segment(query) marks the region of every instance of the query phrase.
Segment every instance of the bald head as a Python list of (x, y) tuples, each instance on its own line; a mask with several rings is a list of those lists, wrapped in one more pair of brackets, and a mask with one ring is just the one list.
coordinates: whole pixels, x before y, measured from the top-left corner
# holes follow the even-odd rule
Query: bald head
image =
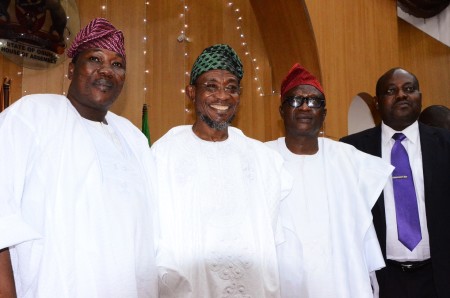
[(408, 74), (412, 76), (414, 84), (416, 84), (417, 90), (420, 90), (419, 85), (419, 83), (417, 77), (412, 73), (399, 67), (397, 67), (389, 70), (382, 75), (378, 80), (376, 84), (376, 96), (379, 98), (383, 96), (382, 92), (383, 92), (382, 88), (385, 83), (397, 72), (403, 72)]

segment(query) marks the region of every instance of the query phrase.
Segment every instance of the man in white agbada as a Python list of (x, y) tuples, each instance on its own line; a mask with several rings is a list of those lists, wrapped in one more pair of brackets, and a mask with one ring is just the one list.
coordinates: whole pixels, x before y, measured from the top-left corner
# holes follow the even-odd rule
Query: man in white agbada
[[(163, 273), (162, 279), (165, 283), (166, 297), (190, 297), (194, 298), (221, 297), (263, 298), (279, 297), (279, 281), (276, 254), (276, 242), (280, 237), (276, 233), (278, 206), (281, 199), (290, 190), (292, 178), (282, 167), (282, 157), (262, 143), (247, 137), (239, 130), (229, 126), (237, 110), (240, 99), (240, 81), (243, 74), (242, 65), (234, 50), (227, 45), (218, 44), (205, 49), (195, 62), (191, 74), (191, 82), (186, 88), (186, 94), (194, 102), (197, 118), (193, 125), (178, 126), (172, 129), (152, 146), (157, 165), (158, 174), (161, 233), (164, 245), (173, 255), (174, 264), (159, 264), (176, 270)], [(174, 272), (178, 272), (183, 277), (178, 279)], [(184, 286), (175, 288), (176, 283)]]
[(67, 96), (45, 94), (25, 96), (0, 114), (0, 256), (0, 296), (7, 297), (35, 297), (158, 297), (153, 232), (155, 178), (153, 161), (146, 137), (127, 120), (107, 111), (120, 94), (124, 83), (126, 64), (122, 33), (105, 19), (95, 19), (77, 35), (67, 55), (72, 58), (67, 74), (71, 82)]
[(286, 136), (266, 144), (281, 153), (285, 160), (285, 166), (294, 178), (294, 186), (291, 193), (281, 204), (280, 214), (286, 239), (278, 248), (282, 297), (315, 298), (360, 298), (376, 296), (376, 283), (374, 292), (371, 286), (370, 273), (385, 266), (372, 222), (371, 209), (383, 188), (393, 168), (380, 159), (361, 152), (351, 146), (318, 136), (326, 115), (325, 100), (323, 89), (317, 79), (299, 64), (295, 64), (282, 83), (280, 113), (284, 123)]

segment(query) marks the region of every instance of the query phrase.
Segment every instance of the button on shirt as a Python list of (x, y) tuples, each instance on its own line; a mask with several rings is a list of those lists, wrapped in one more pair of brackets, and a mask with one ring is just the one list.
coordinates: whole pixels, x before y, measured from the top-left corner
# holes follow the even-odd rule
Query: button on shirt
[[(399, 261), (418, 261), (430, 258), (429, 236), (427, 227), (424, 188), (423, 168), (422, 164), (419, 129), (417, 121), (402, 131), (406, 138), (402, 143), (408, 153), (410, 163), (412, 171), (415, 189), (418, 202), (419, 217), (421, 226), (422, 240), (412, 252), (401, 243), (398, 239), (395, 205), (392, 178), (389, 179), (384, 189), (384, 198), (386, 217), (386, 251), (387, 259)], [(393, 134), (400, 132), (394, 130), (390, 127), (382, 123), (382, 159), (390, 163), (391, 150), (395, 142), (392, 138)]]

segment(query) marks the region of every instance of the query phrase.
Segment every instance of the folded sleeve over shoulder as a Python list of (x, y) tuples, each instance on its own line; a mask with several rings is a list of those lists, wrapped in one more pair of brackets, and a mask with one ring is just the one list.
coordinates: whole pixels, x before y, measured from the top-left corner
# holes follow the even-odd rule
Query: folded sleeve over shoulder
[[(40, 238), (39, 233), (29, 226), (21, 217), (21, 199), (29, 170), (30, 164), (27, 162), (32, 159), (39, 147), (35, 140), (34, 131), (32, 127), (25, 117), (21, 113), (23, 109), (21, 102), (12, 106), (0, 114), (0, 217), (0, 248), (9, 247), (30, 240)], [(23, 111), (25, 115), (27, 111)]]

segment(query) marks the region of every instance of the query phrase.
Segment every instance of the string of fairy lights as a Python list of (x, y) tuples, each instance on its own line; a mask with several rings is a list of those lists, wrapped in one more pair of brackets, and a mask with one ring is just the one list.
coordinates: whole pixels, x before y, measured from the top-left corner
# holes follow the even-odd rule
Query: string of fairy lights
[(106, 18), (107, 18), (107, 12), (108, 4), (108, 0), (102, 0), (101, 3), (101, 17)]
[[(141, 40), (142, 46), (141, 50), (144, 57), (146, 57), (148, 52), (147, 48), (148, 46), (147, 17), (146, 13), (148, 9), (148, 6), (150, 6), (150, 1), (144, 1), (144, 16), (142, 20), (142, 25), (144, 29), (145, 27), (144, 33), (145, 31), (144, 35)], [(146, 58), (144, 58), (145, 63), (144, 72), (144, 85), (143, 89), (144, 93), (144, 104), (146, 100), (148, 88), (147, 87), (147, 78), (150, 73), (150, 71), (148, 67), (148, 63)], [(105, 18), (108, 18), (108, 0), (102, 0), (101, 6), (100, 8), (101, 12), (101, 16)]]
[(260, 80), (259, 73), (260, 69), (256, 58), (254, 58), (251, 51), (249, 47), (249, 43), (247, 42), (245, 32), (244, 34), (243, 18), (241, 10), (235, 2), (229, 1), (224, 3), (228, 8), (233, 10), (235, 19), (235, 28), (240, 38), (240, 43), (244, 52), (244, 56), (248, 56), (252, 64), (253, 72), (253, 78), (254, 83), (257, 87), (257, 91), (260, 97), (265, 95), (263, 91), (262, 85), (262, 81)]
[(144, 59), (145, 63), (144, 72), (144, 104), (146, 103), (147, 93), (147, 87), (148, 75), (150, 74), (149, 65), (148, 59), (146, 58), (147, 54), (148, 33), (147, 30), (147, 16), (146, 14), (148, 6), (150, 6), (150, 2), (145, 0), (144, 5), (144, 12), (143, 25), (145, 29), (145, 34), (143, 38), (142, 39), (142, 53), (145, 58)]
[[(67, 64), (68, 66), (68, 61), (65, 61), (62, 66), (64, 75), (64, 79), (62, 82), (62, 94), (65, 95), (66, 95), (66, 89), (65, 87), (69, 80), (68, 79), (67, 69), (68, 70)], [(70, 38), (71, 37), (67, 36), (65, 38), (66, 45), (69, 45)], [(67, 17), (67, 23), (68, 25), (71, 21), (70, 14), (67, 14), (66, 19)], [(68, 7), (69, 3), (67, 2), (66, 1), (65, 6), (66, 4), (65, 11), (68, 11)]]
[[(245, 32), (244, 17), (237, 1), (224, 0), (223, 3), (225, 9), (233, 19), (234, 24), (231, 25), (234, 27), (240, 43), (240, 48), (235, 49), (242, 58), (247, 57), (246, 61), (250, 61), (252, 70), (252, 79), (251, 86), (256, 86), (256, 91), (259, 96), (265, 96), (262, 84), (260, 69), (260, 67), (250, 48)], [(190, 9), (187, 0), (180, 0), (180, 11), (179, 15), (181, 27), (177, 38), (177, 42), (184, 43), (183, 51), (184, 59), (184, 81), (183, 79), (184, 84), (180, 89), (181, 94), (185, 92), (185, 85), (189, 83), (189, 69), (191, 65), (189, 63), (189, 48), (188, 44), (191, 40), (188, 33), (189, 25), (189, 18), (188, 18)], [(108, 0), (101, 0), (99, 13), (101, 17), (108, 18)], [(145, 57), (148, 51), (148, 31), (144, 30), (144, 35), (142, 38), (142, 52)], [(147, 76), (151, 73), (146, 62), (144, 69), (144, 77), (145, 77), (143, 90), (146, 98), (147, 89)], [(147, 28), (148, 22), (146, 12), (143, 19), (143, 24), (144, 28)], [(147, 9), (150, 4), (149, 0), (144, 1), (144, 11), (147, 12)], [(64, 85), (68, 81), (67, 73), (64, 73), (65, 79), (63, 83), (63, 94), (65, 94)], [(18, 72), (17, 75), (22, 76), (23, 72)], [(63, 70), (65, 70), (67, 66), (63, 65)], [(28, 93), (25, 89), (23, 92)]]
[[(184, 86), (187, 85), (190, 80), (190, 74), (188, 70), (188, 56), (189, 58), (188, 51), (188, 47), (187, 43), (191, 41), (188, 35), (187, 31), (189, 26), (188, 23), (188, 14), (189, 8), (186, 0), (180, 0), (181, 8), (180, 16), (181, 22), (181, 28), (179, 34), (177, 38), (177, 41), (184, 44), (184, 53), (183, 51), (184, 59), (184, 81), (183, 79), (184, 84), (185, 85), (181, 86), (181, 93), (185, 93), (185, 89)], [(187, 108), (186, 107), (186, 112), (189, 112)]]
[[(235, 24), (233, 24), (240, 39), (241, 50), (245, 56), (249, 57), (252, 66), (253, 72), (253, 84), (257, 85), (256, 89), (260, 97), (261, 96), (265, 96), (262, 85), (262, 81), (260, 78), (260, 68), (257, 62), (257, 58), (254, 58), (251, 51), (244, 32), (243, 19), (242, 15), (241, 10), (235, 2), (228, 1), (224, 1), (225, 8), (232, 10), (232, 14), (235, 20), (234, 19)], [(179, 43), (180, 42), (184, 42), (184, 53), (185, 84), (189, 81), (189, 74), (187, 61), (189, 56), (187, 43), (191, 41), (188, 35), (188, 30), (189, 26), (188, 21), (188, 17), (189, 7), (186, 0), (180, 0), (180, 4), (182, 8), (179, 15), (181, 20), (181, 28), (177, 39)], [(183, 94), (185, 91), (184, 86), (180, 90)]]

